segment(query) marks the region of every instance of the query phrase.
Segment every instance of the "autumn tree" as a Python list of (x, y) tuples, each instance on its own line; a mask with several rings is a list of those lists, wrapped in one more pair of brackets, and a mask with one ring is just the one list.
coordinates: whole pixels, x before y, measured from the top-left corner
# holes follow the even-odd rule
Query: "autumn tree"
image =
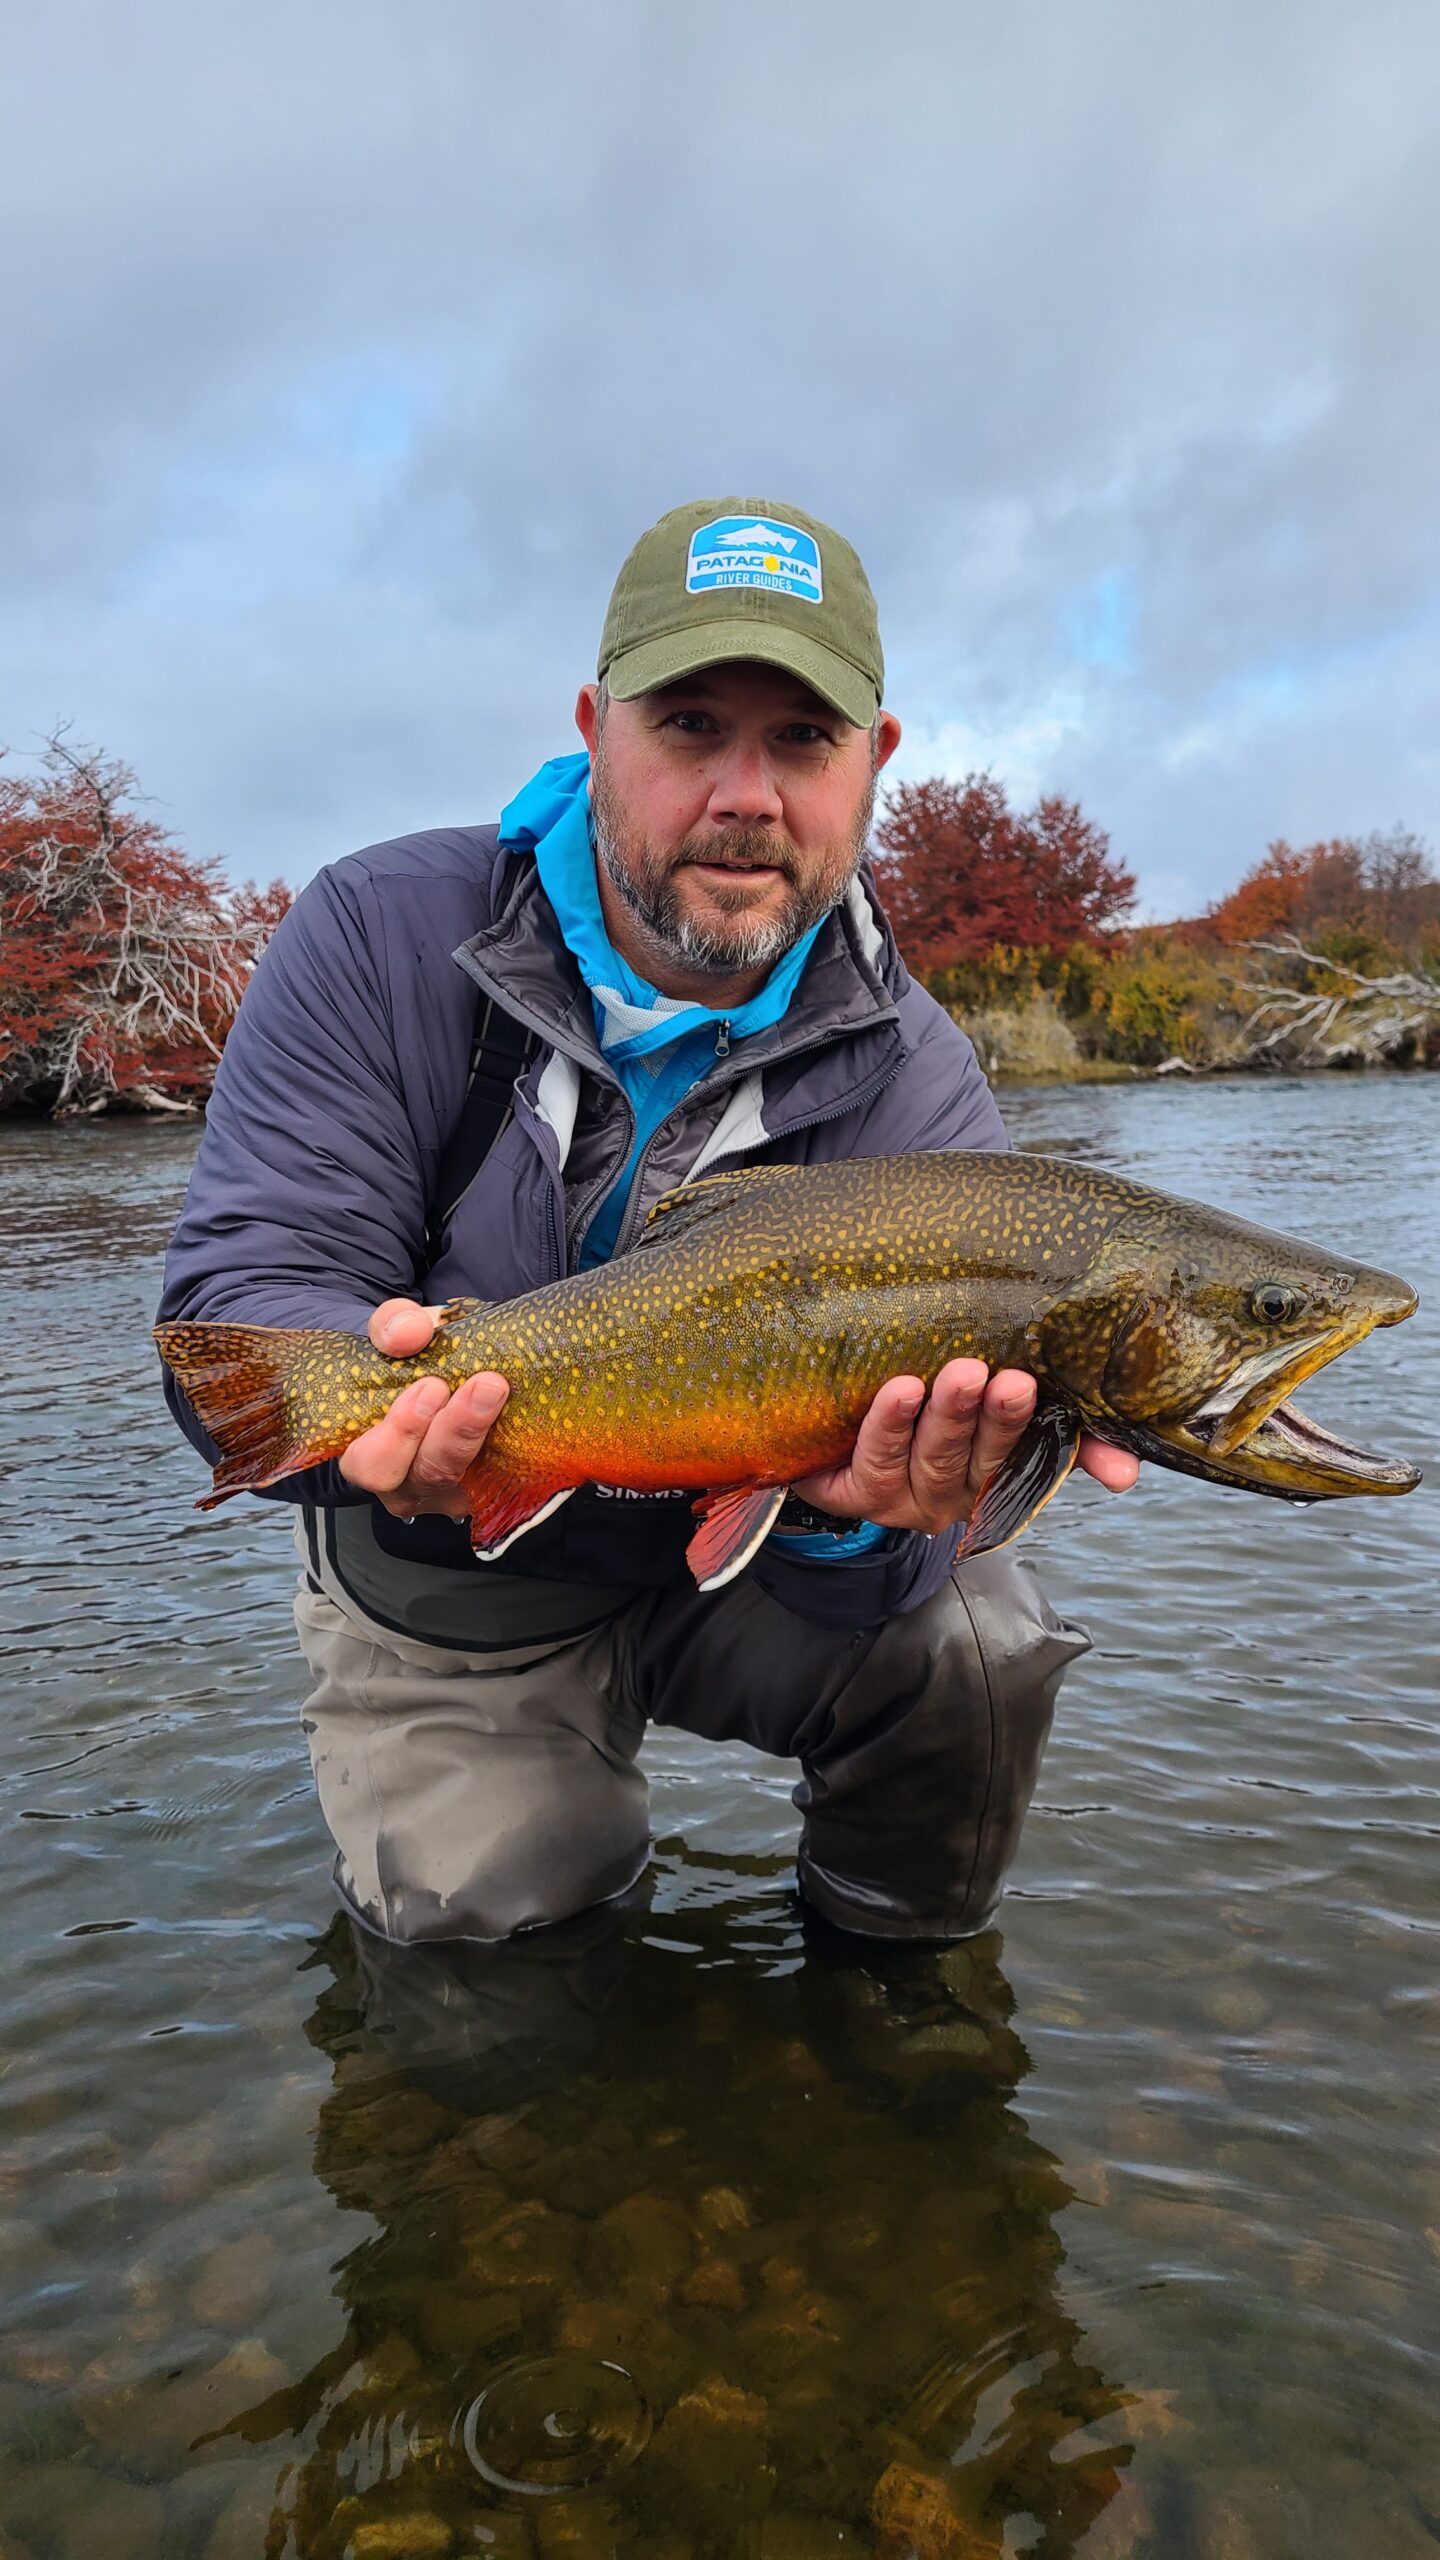
[(1287, 934), (1309, 942), (1358, 937), (1397, 952), (1415, 952), (1440, 925), (1440, 889), (1425, 844), (1408, 830), (1398, 827), (1359, 838), (1333, 838), (1297, 848), (1277, 838), (1231, 893), (1210, 911), (1208, 922), (1217, 939), (1233, 946)]
[(26, 1107), (63, 1115), (110, 1108), (192, 1111), (209, 1090), (225, 1037), (257, 957), (291, 899), (285, 886), (228, 888), (218, 865), (186, 854), (161, 825), (136, 810), (136, 782), (126, 766), (53, 737), (35, 776), (0, 772), (0, 1108)]
[(1003, 785), (990, 773), (971, 774), (961, 782), (940, 779), (900, 784), (891, 792), (875, 837), (875, 873), (898, 941), (912, 967), (930, 972), (984, 960), (998, 945), (1057, 953), (1096, 939), (1127, 914), (1135, 901), (1135, 877), (1109, 855), (1109, 837), (1073, 803), (1055, 795), (1042, 797), (1030, 811), (1011, 811)]

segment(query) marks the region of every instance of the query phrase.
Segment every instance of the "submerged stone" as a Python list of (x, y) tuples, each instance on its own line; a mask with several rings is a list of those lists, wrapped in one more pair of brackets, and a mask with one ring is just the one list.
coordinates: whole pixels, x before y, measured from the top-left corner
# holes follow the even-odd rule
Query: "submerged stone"
[(1001, 2541), (959, 2517), (951, 2502), (948, 2485), (942, 2478), (911, 2463), (897, 2460), (889, 2465), (876, 2484), (872, 2500), (872, 2517), (877, 2533), (876, 2560), (1000, 2560)]
[(249, 2475), (229, 2496), (214, 2519), (202, 2549), (202, 2560), (254, 2560), (265, 2551), (266, 2535), (275, 2507), (275, 2480), (272, 2472)]
[(558, 2213), (537, 2201), (511, 2206), (481, 2231), (466, 2238), (463, 2249), (467, 2269), (475, 2282), (528, 2293), (549, 2291), (573, 2271), (583, 2228), (576, 2218)]
[(415, 2511), (405, 2514), (361, 2522), (352, 2527), (348, 2543), (349, 2560), (444, 2560), (455, 2548), (455, 2531), (447, 2521), (429, 2511)]
[(682, 2303), (694, 2307), (711, 2307), (734, 2313), (744, 2312), (747, 2302), (745, 2287), (739, 2268), (733, 2260), (719, 2256), (701, 2257), (680, 2288), (679, 2298)]
[(353, 2378), (353, 2388), (369, 2396), (386, 2395), (400, 2391), (413, 2381), (420, 2369), (420, 2359), (414, 2347), (399, 2332), (392, 2332), (380, 2341), (361, 2358), (359, 2368)]
[(265, 2234), (222, 2243), (210, 2253), (190, 2290), (189, 2305), (195, 2319), (205, 2326), (238, 2329), (250, 2328), (269, 2306), (279, 2265), (278, 2252)]
[(589, 2500), (547, 2503), (539, 2508), (535, 2521), (540, 2560), (618, 2560), (623, 2548), (615, 2515), (603, 2505)]
[(632, 2375), (650, 2403), (662, 2403), (692, 2380), (696, 2361), (692, 2347), (655, 2308), (607, 2299), (576, 2299), (567, 2305), (556, 2337), (560, 2348), (587, 2352), (623, 2366)]
[(767, 2402), (713, 2372), (673, 2404), (655, 2435), (647, 2462), (647, 2483), (667, 2517), (684, 2527), (692, 2517), (704, 2518), (706, 2551), (714, 2544), (729, 2550), (728, 2536), (744, 2523), (757, 2521), (769, 2507), (776, 2485), (776, 2472), (767, 2452)]
[(49, 2560), (155, 2560), (164, 2549), (164, 2502), (159, 2490), (119, 2479), (88, 2466), (67, 2463), (41, 2466), (29, 2473), (19, 2494), (11, 2493), (7, 2520), (26, 2541), (33, 2537)]
[(669, 2199), (648, 2191), (637, 2191), (603, 2215), (596, 2226), (585, 2255), (600, 2282), (664, 2299), (689, 2272), (695, 2256), (695, 2243), (690, 2221), (683, 2208)]
[(707, 2190), (699, 2197), (699, 2214), (701, 2220), (720, 2232), (732, 2232), (752, 2228), (754, 2220), (752, 2208), (743, 2194), (733, 2187), (718, 2185)]
[(1137, 2482), (1127, 2478), (1088, 2530), (1082, 2545), (1084, 2560), (1131, 2560), (1142, 2551), (1152, 2530), (1153, 2520), (1148, 2500)]

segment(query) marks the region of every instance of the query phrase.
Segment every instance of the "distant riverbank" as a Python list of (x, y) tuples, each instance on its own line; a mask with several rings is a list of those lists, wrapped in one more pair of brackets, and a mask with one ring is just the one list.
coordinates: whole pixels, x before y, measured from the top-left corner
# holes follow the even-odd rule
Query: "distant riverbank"
[[(1126, 1085), (1241, 1075), (1257, 1079), (1299, 1073), (1319, 1079), (1341, 1073), (1422, 1075), (1440, 1065), (1440, 1056), (1394, 1057), (1339, 1054), (1253, 1056), (1220, 1054), (1189, 1057), (1173, 1054), (1145, 1064), (1086, 1052), (1057, 1008), (1042, 1000), (1021, 1009), (947, 1007), (973, 1043), (986, 1076), (997, 1086)], [(100, 1127), (134, 1129), (139, 1122), (158, 1128), (188, 1121), (198, 1129), (205, 1116), (203, 1102), (156, 1111), (117, 1097), (106, 1111), (65, 1114), (57, 1119), (34, 1109), (0, 1107), (0, 1129), (19, 1130), (47, 1125), (75, 1131)]]
[(946, 1008), (973, 1042), (986, 1074), (999, 1083), (1103, 1083), (1215, 1074), (1415, 1069), (1440, 1066), (1440, 1014), (1423, 1019), (1393, 1003), (1358, 1006), (1348, 1000), (1284, 1012), (1278, 1021), (1243, 1018), (1236, 1013), (1187, 1008), (1138, 1040), (1127, 1026), (1117, 1039), (1113, 1025), (1103, 1013), (1074, 1013), (1047, 990), (1034, 990), (1018, 1003), (949, 1003)]

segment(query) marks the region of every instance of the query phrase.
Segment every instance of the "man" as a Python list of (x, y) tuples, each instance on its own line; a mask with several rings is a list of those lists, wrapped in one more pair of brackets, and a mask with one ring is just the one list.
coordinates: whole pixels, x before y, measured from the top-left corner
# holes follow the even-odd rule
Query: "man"
[[(896, 749), (872, 594), (851, 546), (796, 507), (724, 498), (675, 509), (640, 539), (621, 572), (576, 719), (586, 752), (543, 767), (492, 827), (445, 828), (375, 847), (319, 875), (278, 931), (231, 1033), (166, 1275), (163, 1317), (351, 1327), (397, 1357), (422, 1350), (448, 1297), (514, 1295), (629, 1249), (657, 1197), (713, 1166), (1008, 1144), (970, 1043), (905, 973), (862, 865), (878, 773)], [(502, 1939), (623, 1893), (645, 1866), (649, 1838), (637, 1749), (648, 1719), (800, 1759), (801, 1892), (831, 1922), (862, 1933), (927, 1940), (971, 1935), (991, 1918), (1031, 1794), (1061, 1672), (1085, 1638), (1057, 1620), (1008, 1554), (953, 1569), (956, 1526), (1033, 1411), (1034, 1381), (957, 1359), (930, 1382), (898, 1376), (877, 1395), (849, 1461), (807, 1482), (739, 1580), (701, 1596), (684, 1569), (689, 1503), (589, 1487), (492, 1564), (472, 1558), (460, 1482), (505, 1401), (504, 1379), (418, 1380), (338, 1462), (275, 1489), (303, 1504), (297, 1626), (316, 1683), (305, 1717), (341, 1895), (356, 1916), (392, 1940)], [(1134, 1480), (1134, 1460), (1090, 1442), (1081, 1463), (1112, 1488)], [(455, 1198), (456, 1153), (498, 1092), (477, 1171), (473, 1142)], [(172, 1383), (171, 1402), (197, 1447), (211, 1446)]]

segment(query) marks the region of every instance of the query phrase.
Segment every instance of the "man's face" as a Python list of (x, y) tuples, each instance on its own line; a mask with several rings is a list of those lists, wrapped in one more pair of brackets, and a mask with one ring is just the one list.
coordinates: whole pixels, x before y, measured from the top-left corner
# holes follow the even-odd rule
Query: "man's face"
[(612, 701), (597, 729), (594, 687), (583, 691), (576, 715), (592, 754), (596, 849), (615, 902), (650, 952), (686, 970), (721, 978), (769, 967), (842, 897), (867, 843), (877, 772), (898, 742), (899, 722), (883, 713), (876, 734), (853, 727), (798, 680), (761, 662), (722, 665), (630, 702)]

